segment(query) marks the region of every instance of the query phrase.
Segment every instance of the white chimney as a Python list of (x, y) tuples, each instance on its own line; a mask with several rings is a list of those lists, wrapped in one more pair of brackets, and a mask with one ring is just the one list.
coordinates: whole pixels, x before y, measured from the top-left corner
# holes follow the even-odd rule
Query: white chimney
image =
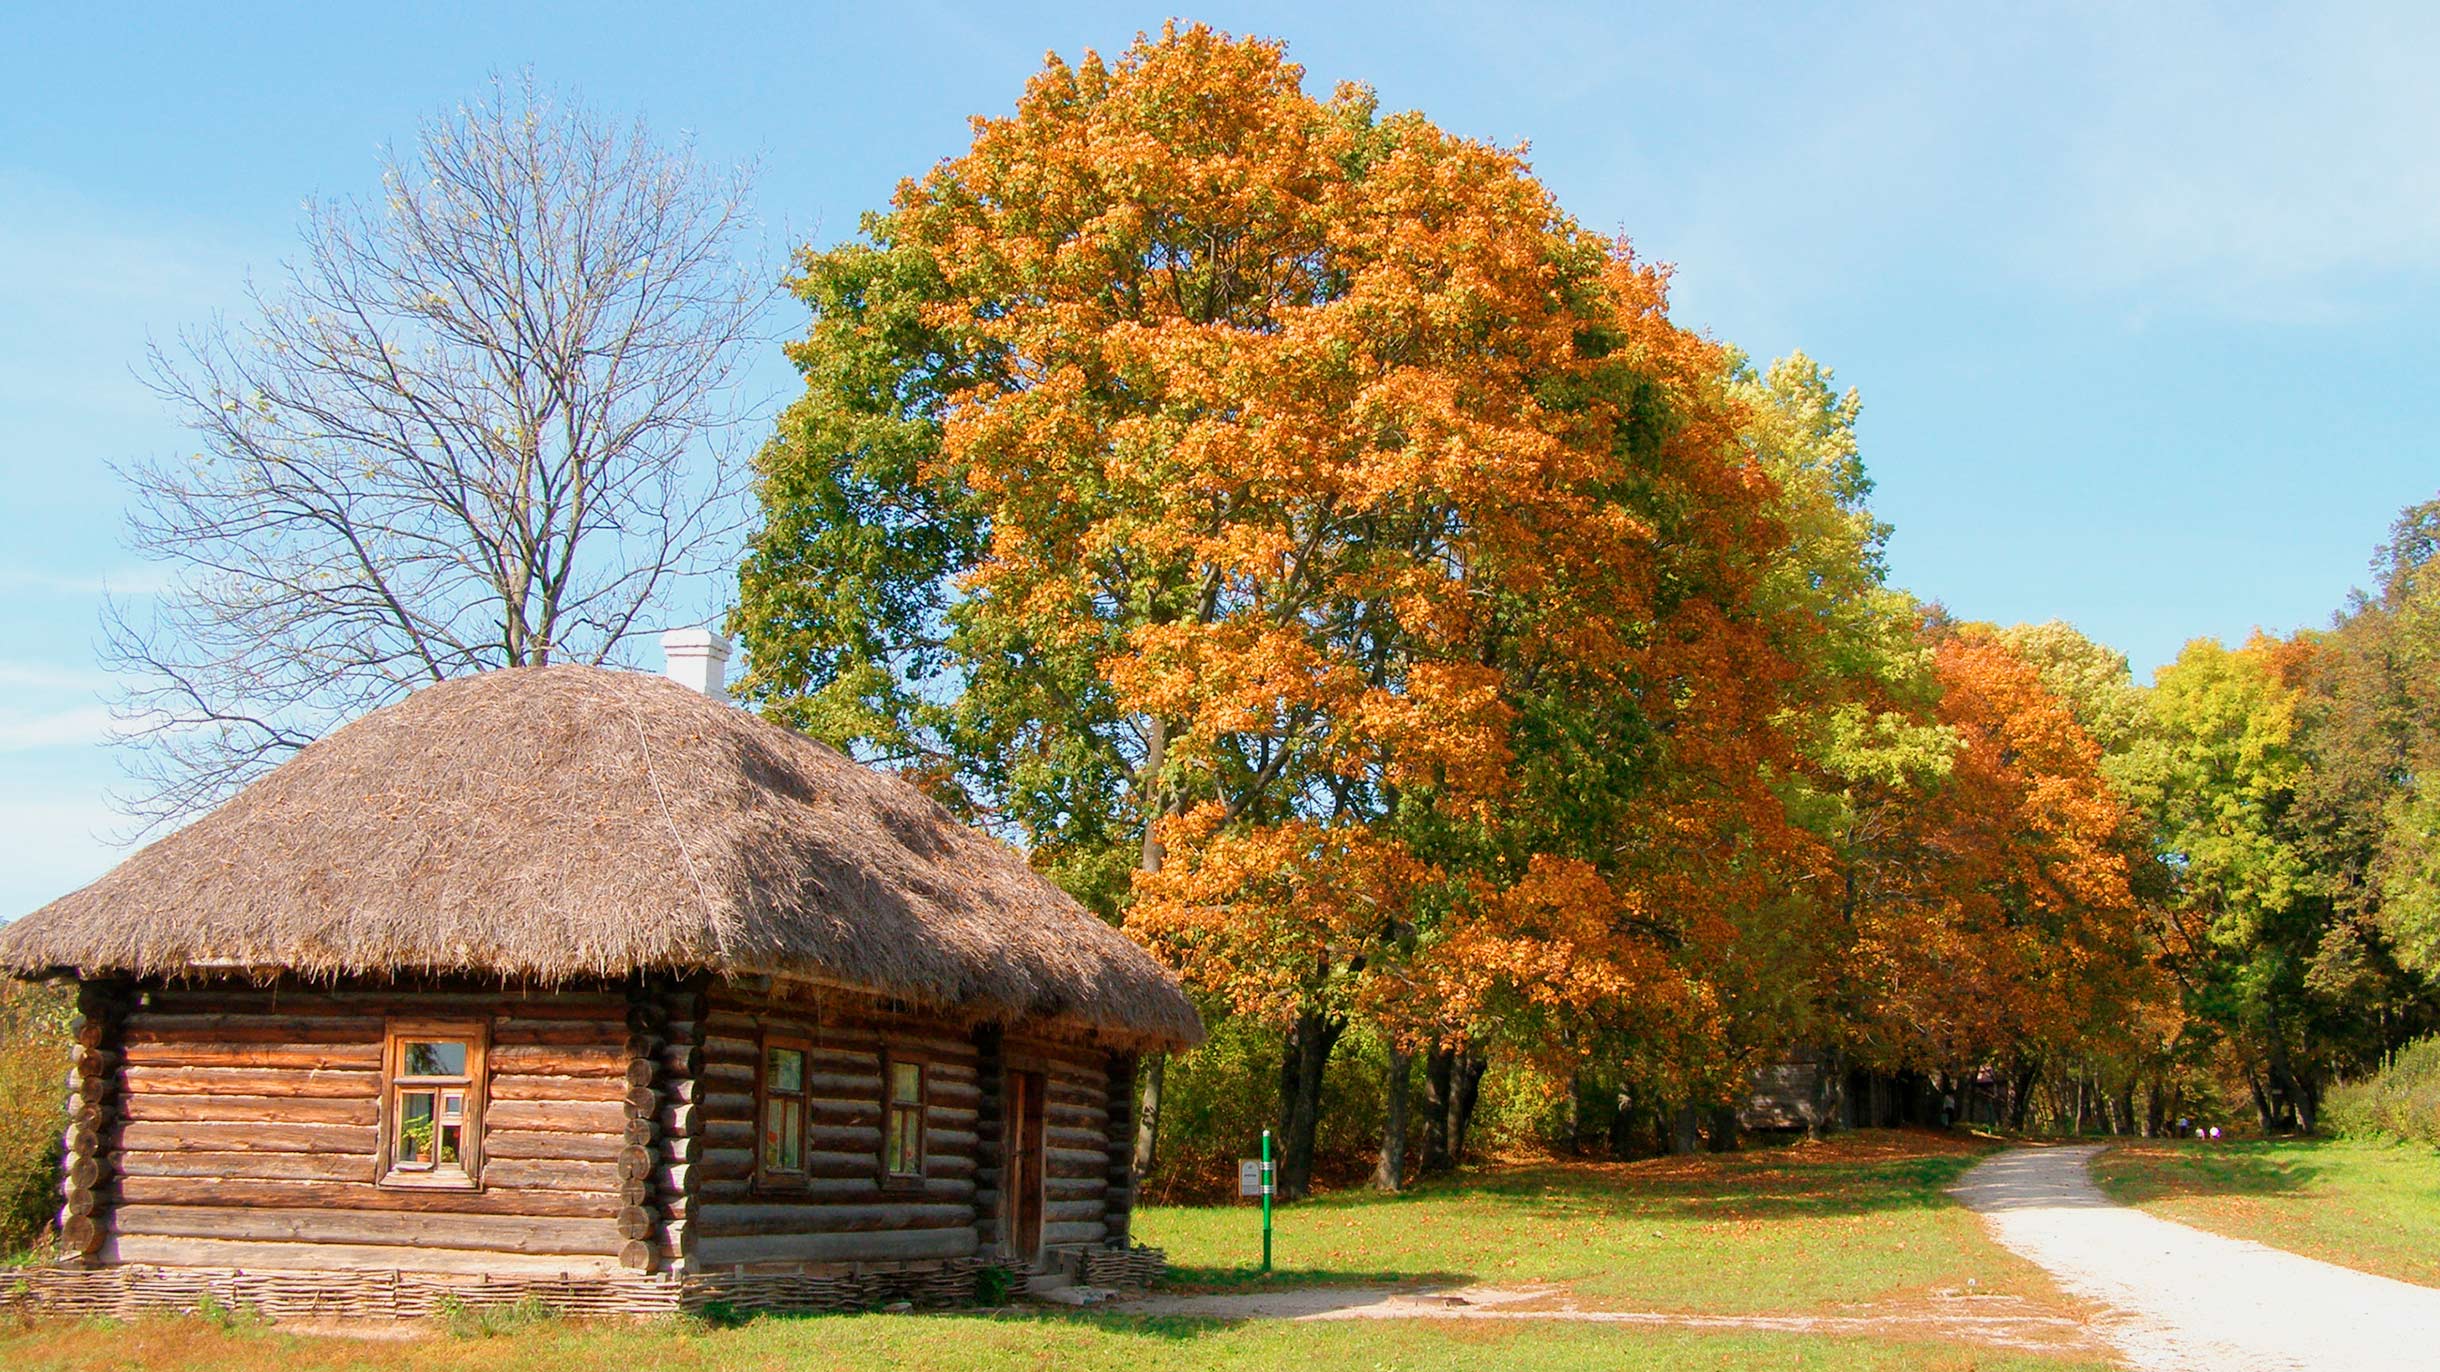
[(669, 630), (660, 635), (665, 655), (665, 674), (674, 681), (716, 699), (727, 699), (726, 672), (732, 645), (724, 637), (708, 629), (691, 627)]

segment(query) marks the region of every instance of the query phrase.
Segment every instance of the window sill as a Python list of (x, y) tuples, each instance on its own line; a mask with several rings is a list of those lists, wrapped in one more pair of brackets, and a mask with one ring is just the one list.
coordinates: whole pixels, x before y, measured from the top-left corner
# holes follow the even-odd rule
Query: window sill
[(478, 1179), (463, 1173), (406, 1173), (392, 1172), (379, 1179), (377, 1186), (387, 1189), (458, 1192), (474, 1192), (480, 1190)]

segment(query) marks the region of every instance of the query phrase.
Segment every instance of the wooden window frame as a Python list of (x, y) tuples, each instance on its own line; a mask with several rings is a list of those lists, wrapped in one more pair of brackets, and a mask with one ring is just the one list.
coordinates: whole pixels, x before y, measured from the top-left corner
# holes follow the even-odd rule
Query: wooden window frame
[[(483, 1020), (393, 1019), (385, 1021), (378, 1117), (376, 1183), (387, 1188), (460, 1191), (481, 1191), (484, 1125), (488, 1092), (488, 1022)], [(462, 1080), (465, 1094), (460, 1123), (459, 1164), (454, 1170), (436, 1164), (403, 1167), (396, 1158), (402, 1091), (425, 1079), (439, 1086)], [(463, 1042), (469, 1059), (462, 1077), (414, 1078), (402, 1073), (405, 1044), (420, 1041)]]
[[(931, 1106), (932, 1062), (926, 1055), (884, 1050), (880, 1055), (880, 1137), (876, 1160), (876, 1175), (883, 1190), (922, 1190), (928, 1183), (929, 1120)], [(890, 1142), (895, 1131), (894, 1115), (901, 1110), (911, 1110), (915, 1117), (913, 1171), (896, 1173), (889, 1168)], [(916, 1099), (910, 1106), (893, 1100), (892, 1077), (897, 1066), (913, 1066), (917, 1073)]]
[[(784, 1190), (804, 1190), (810, 1182), (811, 1107), (814, 1097), (811, 1081), (814, 1071), (812, 1045), (808, 1039), (793, 1034), (766, 1032), (760, 1037), (755, 1074), (754, 1139), (754, 1181), (757, 1189)], [(791, 1170), (768, 1166), (765, 1133), (770, 1101), (770, 1058), (774, 1049), (799, 1053), (802, 1063), (800, 1089), (794, 1094), (800, 1105), (797, 1133), (798, 1168)]]

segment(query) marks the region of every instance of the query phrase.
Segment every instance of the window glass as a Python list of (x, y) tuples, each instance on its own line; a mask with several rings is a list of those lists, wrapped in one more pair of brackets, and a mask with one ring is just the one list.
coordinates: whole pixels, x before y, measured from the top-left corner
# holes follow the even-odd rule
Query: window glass
[(774, 1093), (795, 1094), (804, 1090), (804, 1053), (795, 1049), (774, 1047), (768, 1050), (766, 1090)]
[(805, 1048), (770, 1044), (765, 1047), (762, 1087), (763, 1098), (759, 1166), (764, 1174), (801, 1174), (805, 1169), (805, 1148), (807, 1055)]
[(436, 1130), (435, 1093), (428, 1091), (403, 1091), (398, 1094), (398, 1122), (396, 1132), (396, 1160), (400, 1165), (428, 1167), (432, 1164)]
[(766, 1171), (802, 1171), (803, 1101), (787, 1097), (774, 1097), (766, 1103), (763, 1162)]
[(923, 1068), (920, 1062), (891, 1062), (888, 1066), (882, 1148), (883, 1170), (891, 1176), (916, 1177), (923, 1173)]
[(461, 1077), (465, 1075), (468, 1053), (465, 1042), (411, 1040), (404, 1043), (400, 1061), (400, 1075), (404, 1077)]

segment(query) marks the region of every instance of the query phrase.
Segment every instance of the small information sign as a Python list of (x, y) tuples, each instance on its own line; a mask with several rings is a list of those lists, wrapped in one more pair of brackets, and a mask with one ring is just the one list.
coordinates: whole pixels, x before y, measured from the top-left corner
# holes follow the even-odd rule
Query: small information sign
[(1239, 1190), (1241, 1198), (1255, 1198), (1264, 1194), (1263, 1178), (1264, 1164), (1259, 1160), (1248, 1160), (1240, 1159)]

